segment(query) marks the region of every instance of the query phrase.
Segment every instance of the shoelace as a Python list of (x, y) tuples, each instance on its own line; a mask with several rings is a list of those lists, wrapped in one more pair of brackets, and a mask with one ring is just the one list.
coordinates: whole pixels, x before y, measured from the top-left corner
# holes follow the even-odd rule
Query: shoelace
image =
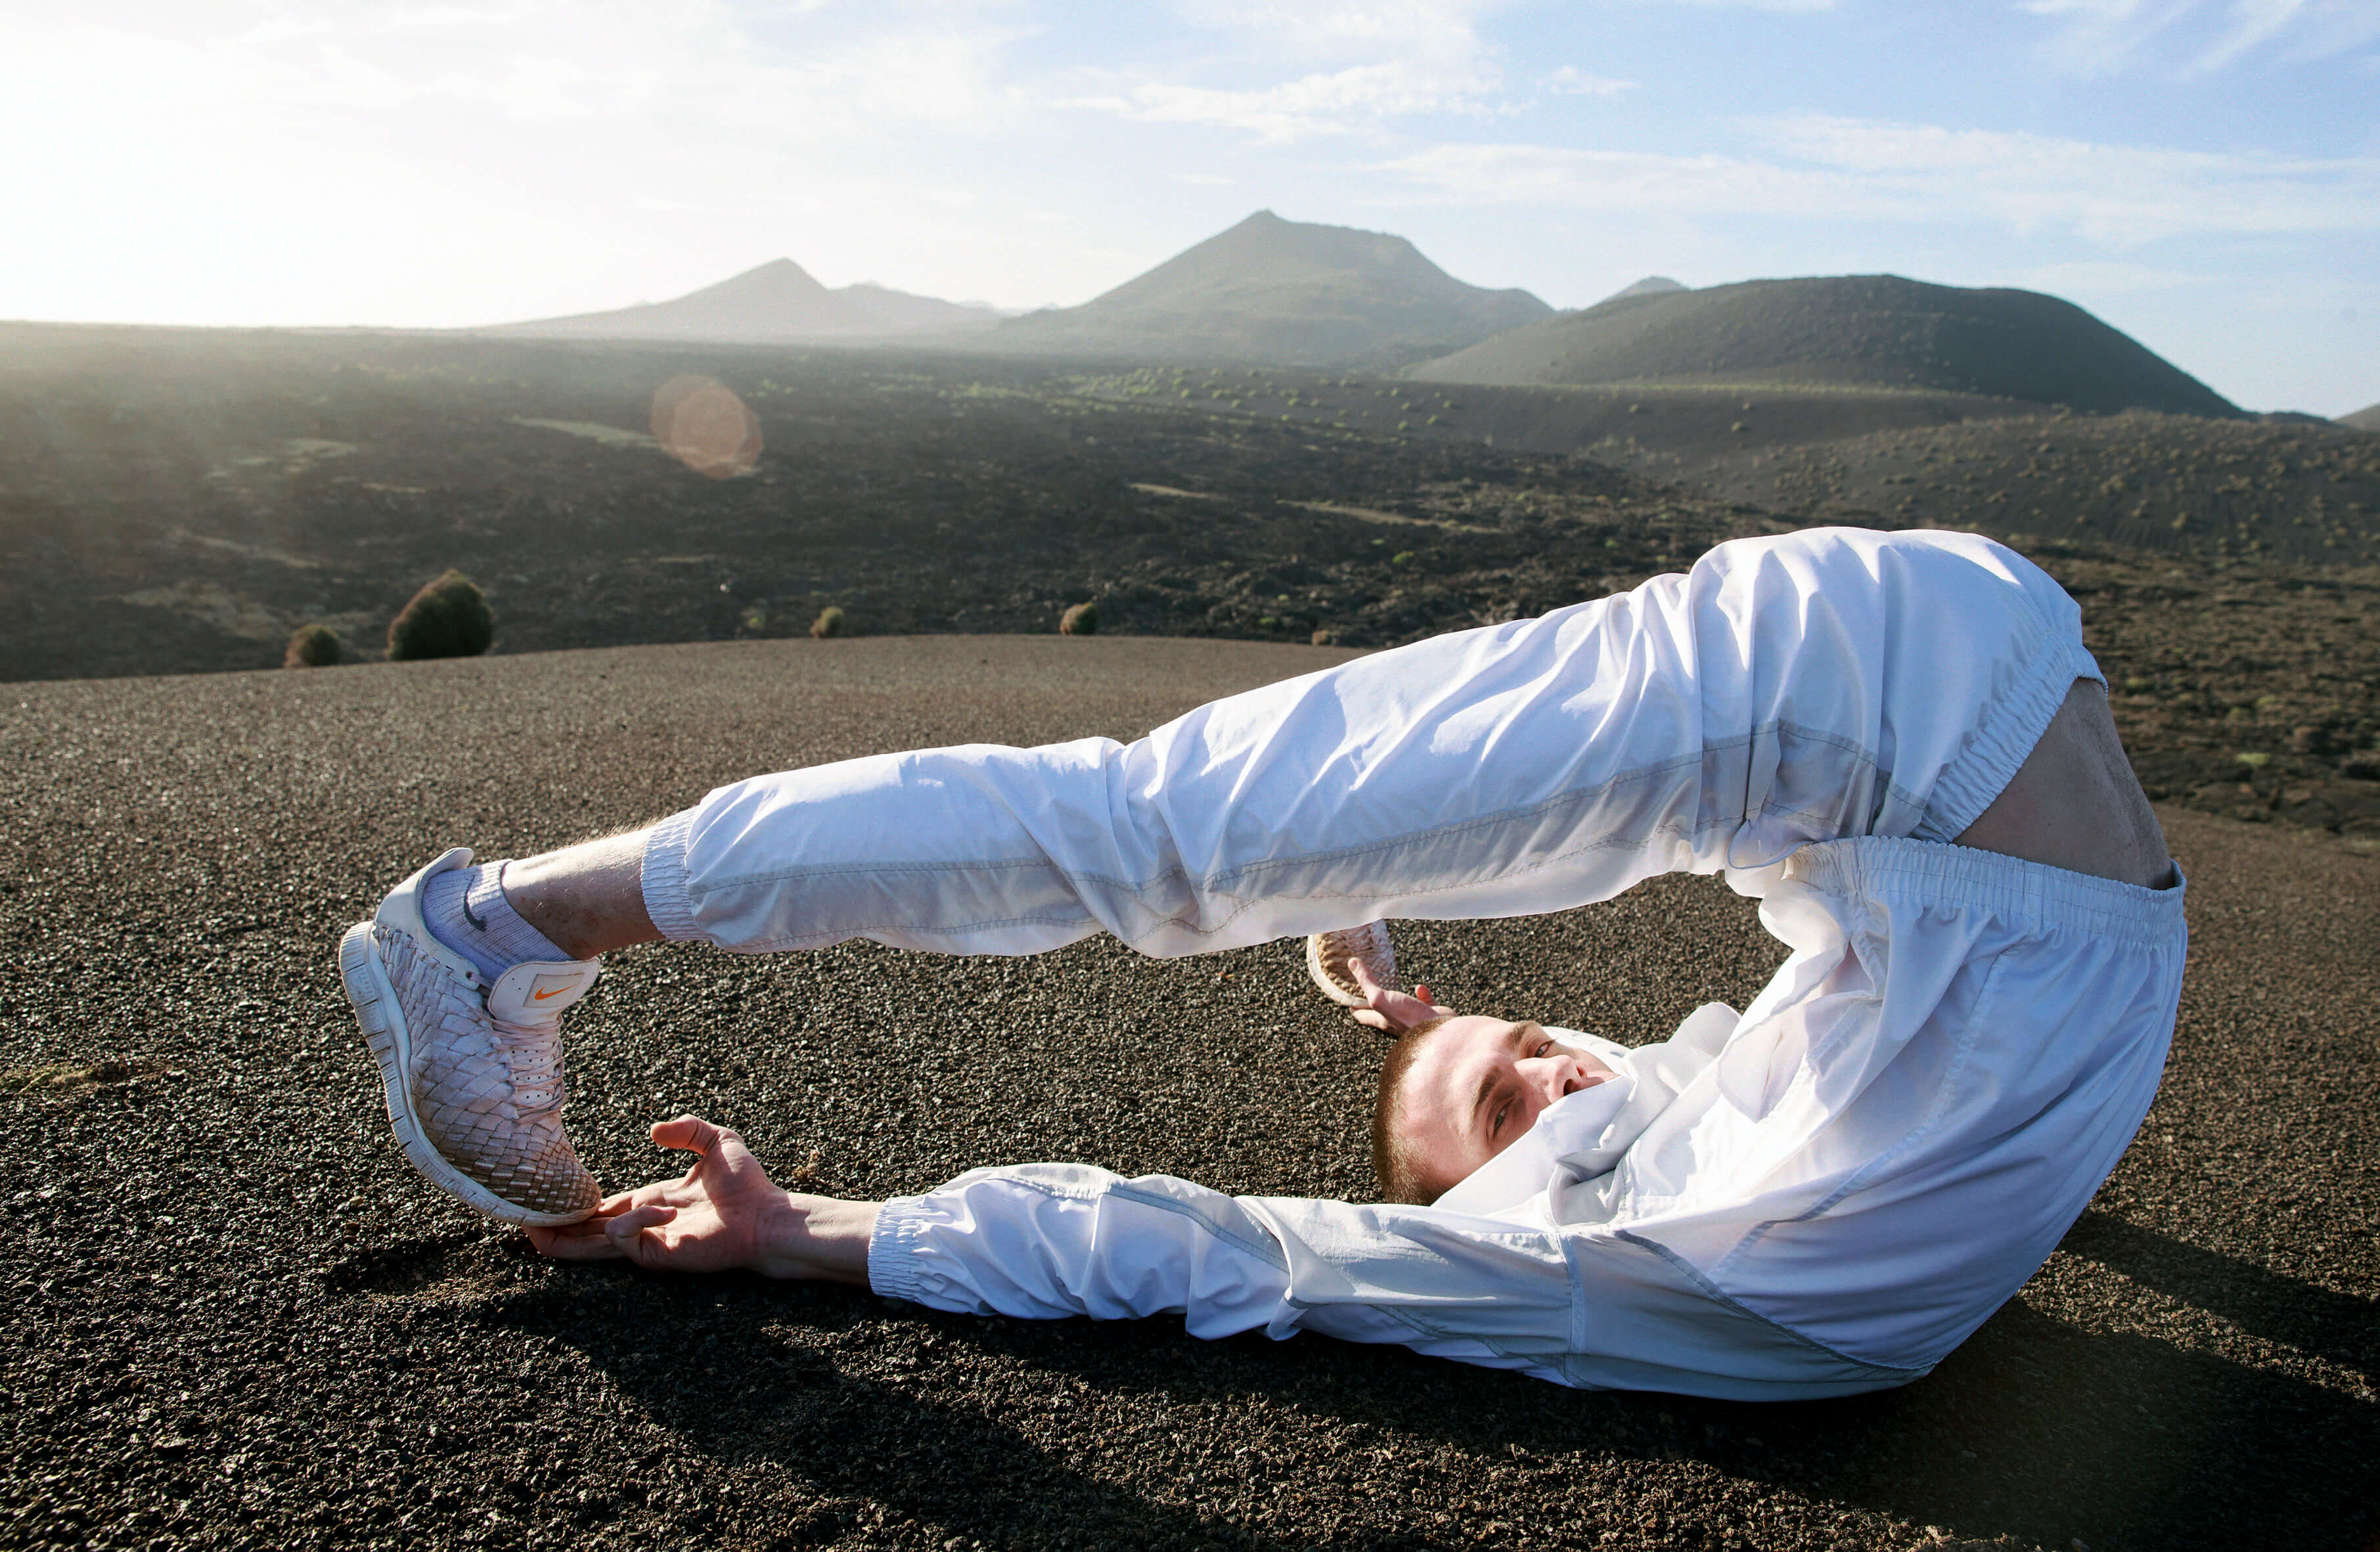
[(565, 1096), (559, 1068), (559, 1041), (552, 1025), (522, 1025), (491, 1018), (497, 1047), (506, 1065), (516, 1108), (524, 1111), (548, 1111), (560, 1109)]

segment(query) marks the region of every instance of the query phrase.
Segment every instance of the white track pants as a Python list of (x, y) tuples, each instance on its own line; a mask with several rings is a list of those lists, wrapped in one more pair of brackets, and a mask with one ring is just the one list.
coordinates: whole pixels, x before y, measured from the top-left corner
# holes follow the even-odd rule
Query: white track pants
[(1222, 1196), (1183, 1182), (1053, 1165), (975, 1172), (881, 1215), (869, 1265), (878, 1290), (941, 1307), (1027, 1316), (1184, 1314), (1201, 1336), (1258, 1327), (1394, 1342), (1565, 1381), (1746, 1396), (1826, 1395), (1903, 1382), (1929, 1367), (2029, 1277), (2119, 1155), (2154, 1092), (2179, 990), (2181, 891), (2144, 891), (1949, 846), (2015, 773), (2078, 676), (2096, 678), (2072, 601), (2030, 562), (1974, 535), (1817, 530), (1718, 546), (1686, 573), (1537, 619), (1444, 637), (1209, 704), (1128, 746), (1099, 738), (1028, 750), (978, 746), (874, 757), (729, 785), (657, 828), (643, 862), (648, 910), (665, 934), (745, 952), (815, 947), (850, 937), (950, 952), (1029, 953), (1105, 930), (1154, 955), (1187, 954), (1388, 918), (1541, 914), (1609, 898), (1657, 873), (1763, 868), (1800, 851), (1777, 929), (1797, 953), (1733, 1029), (1642, 1063), (1633, 1146), (1513, 1214)]

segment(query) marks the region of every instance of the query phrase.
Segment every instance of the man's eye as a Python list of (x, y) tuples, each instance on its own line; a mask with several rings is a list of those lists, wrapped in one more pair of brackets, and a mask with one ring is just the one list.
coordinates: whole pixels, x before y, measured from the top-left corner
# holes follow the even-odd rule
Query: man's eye
[(1500, 1134), (1510, 1114), (1511, 1108), (1509, 1104), (1499, 1108), (1494, 1113), (1491, 1123), (1490, 1134), (1491, 1137)]

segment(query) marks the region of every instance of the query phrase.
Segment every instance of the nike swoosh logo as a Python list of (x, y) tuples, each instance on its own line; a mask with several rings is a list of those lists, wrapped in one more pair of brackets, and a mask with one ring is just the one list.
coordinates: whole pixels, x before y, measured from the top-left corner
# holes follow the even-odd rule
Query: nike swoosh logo
[(563, 994), (572, 988), (566, 988), (533, 992), (533, 1000), (543, 1000), (554, 996)]

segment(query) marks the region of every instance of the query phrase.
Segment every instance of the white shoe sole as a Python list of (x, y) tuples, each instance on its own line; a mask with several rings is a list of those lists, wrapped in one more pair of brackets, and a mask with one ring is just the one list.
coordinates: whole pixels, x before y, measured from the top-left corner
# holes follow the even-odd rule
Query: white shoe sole
[(349, 928), (340, 941), (339, 965), (345, 991), (383, 1080), (384, 1100), (392, 1129), (407, 1160), (427, 1181), (481, 1214), (503, 1222), (527, 1227), (561, 1227), (590, 1217), (596, 1208), (561, 1214), (535, 1212), (512, 1204), (455, 1168), (428, 1140), (413, 1106), (409, 1084), (410, 1041), (398, 997), (372, 942), (373, 922), (363, 922)]

